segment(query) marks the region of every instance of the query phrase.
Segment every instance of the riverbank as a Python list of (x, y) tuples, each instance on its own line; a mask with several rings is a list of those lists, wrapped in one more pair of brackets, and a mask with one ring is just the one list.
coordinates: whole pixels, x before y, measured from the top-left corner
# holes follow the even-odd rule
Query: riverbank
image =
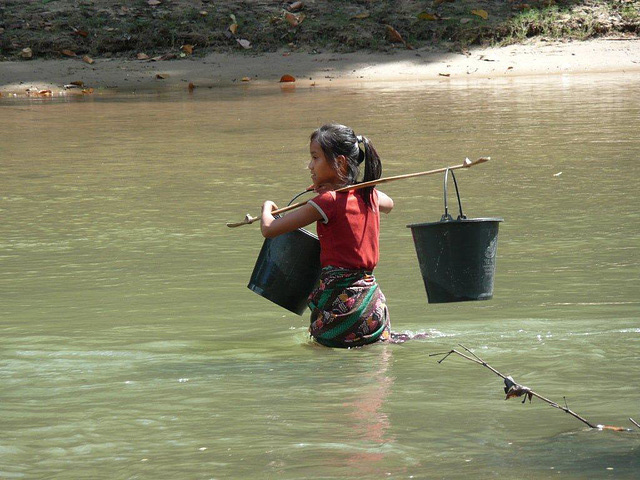
[(327, 86), (350, 83), (425, 81), (466, 81), (540, 75), (603, 73), (629, 73), (640, 72), (640, 40), (607, 38), (578, 42), (548, 42), (538, 41), (502, 47), (475, 47), (456, 53), (431, 49), (403, 50), (390, 53), (326, 53), (316, 54), (297, 52), (250, 54), (229, 54), (213, 53), (201, 58), (155, 59), (134, 60), (114, 58), (95, 58), (91, 64), (77, 58), (51, 60), (11, 61), (0, 64), (0, 95), (13, 97), (32, 96), (58, 96), (80, 94), (98, 94), (112, 92), (135, 92), (155, 90), (208, 88), (235, 85), (280, 85), (282, 76), (287, 75), (296, 80), (288, 85), (315, 86)]

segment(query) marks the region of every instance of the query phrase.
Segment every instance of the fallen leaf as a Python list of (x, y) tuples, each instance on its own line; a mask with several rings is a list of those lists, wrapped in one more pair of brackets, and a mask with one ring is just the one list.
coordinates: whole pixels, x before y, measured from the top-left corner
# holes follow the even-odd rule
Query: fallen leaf
[(301, 14), (299, 15), (294, 14), (289, 12), (285, 12), (284, 16), (286, 21), (293, 27), (296, 27), (300, 25), (304, 19), (304, 15)]
[(191, 82), (189, 82), (188, 87), (188, 89), (190, 92), (194, 90), (197, 87)]
[(460, 21), (461, 24), (465, 24), (470, 22), (472, 20), (469, 18), (461, 18)]
[(441, 18), (436, 14), (434, 14), (426, 12), (421, 12), (423, 13), (418, 14), (417, 18), (422, 20), (426, 20), (431, 21), (439, 20)]
[(241, 45), (244, 49), (249, 49), (251, 48), (251, 44), (248, 40), (244, 39), (236, 39), (236, 40), (240, 46)]
[(280, 80), (281, 83), (294, 82), (296, 81), (295, 77), (291, 76), (293, 75), (286, 74), (282, 76)]
[(150, 6), (157, 6), (161, 4), (161, 1), (157, 0), (148, 0), (147, 3)]
[(77, 29), (73, 27), (72, 28), (75, 34), (85, 38), (89, 36), (89, 33), (86, 31)]
[(450, 74), (448, 73), (439, 73), (439, 76), (448, 77), (450, 77)]
[(237, 23), (234, 23), (230, 25), (228, 29), (230, 33), (231, 32), (234, 36), (237, 33), (238, 25)]
[(396, 29), (389, 25), (386, 26), (387, 31), (387, 35), (390, 42), (395, 43), (402, 43), (408, 49), (412, 50), (413, 48), (412, 46), (407, 43)]
[(52, 96), (52, 91), (50, 90), (42, 90), (38, 92), (38, 95), (48, 97)]
[(365, 11), (364, 12), (357, 14), (352, 17), (352, 19), (365, 19), (369, 17), (371, 12)]
[(396, 43), (404, 43), (404, 40), (400, 34), (396, 29), (389, 25), (387, 25), (386, 27), (387, 33), (387, 35), (390, 41)]
[(89, 89), (84, 89), (82, 90), (82, 94), (93, 94), (94, 90), (93, 88), (87, 88)]
[(147, 54), (143, 53), (138, 53), (136, 57), (139, 60), (149, 60), (150, 58)]
[(156, 79), (165, 79), (169, 76), (168, 75), (164, 74), (156, 74)]
[(193, 53), (194, 46), (190, 44), (186, 44), (181, 46), (181, 51), (189, 55)]
[(234, 14), (230, 14), (229, 16), (232, 21), (233, 24), (237, 24), (238, 23), (236, 18)]
[(21, 57), (27, 59), (28, 59), (32, 58), (33, 54), (32, 50), (29, 48), (23, 48), (21, 52)]
[(242, 82), (249, 82), (251, 81), (250, 77), (246, 77), (246, 76), (242, 78)]
[(471, 11), (471, 13), (484, 19), (488, 19), (489, 15), (487, 11), (482, 9), (475, 9)]
[(65, 50), (67, 49), (63, 50), (62, 49), (61, 54), (62, 54), (69, 57), (76, 57), (76, 53), (70, 50)]
[(198, 13), (202, 16), (203, 16), (203, 17), (208, 15), (208, 12), (204, 10), (203, 10)]
[(84, 86), (84, 82), (82, 81), (72, 81), (71, 83), (70, 81), (70, 85), (74, 85), (75, 86), (80, 87)]
[(298, 11), (302, 9), (304, 5), (302, 1), (297, 1), (288, 6), (288, 10), (292, 12)]
[(86, 63), (91, 64), (95, 63), (95, 61), (90, 57), (86, 55), (81, 59)]

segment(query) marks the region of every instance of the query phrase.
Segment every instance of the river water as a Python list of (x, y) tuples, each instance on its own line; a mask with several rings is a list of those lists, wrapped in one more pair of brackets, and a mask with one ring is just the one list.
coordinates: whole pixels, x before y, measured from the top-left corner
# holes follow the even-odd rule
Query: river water
[[(593, 429), (540, 401), (504, 400), (502, 380), (486, 368), (453, 355), (440, 364), (430, 354), (468, 347), (499, 371), (594, 423), (633, 427), (628, 418), (640, 419), (639, 363), (640, 355), (640, 199), (640, 77), (593, 75), (463, 83), (383, 84), (346, 87), (276, 88), (244, 87), (147, 94), (0, 102), (0, 478), (378, 479), (485, 478), (636, 478), (640, 464), (640, 433)], [(470, 217), (501, 217), (494, 299), (482, 302), (428, 304), (408, 224), (438, 220), (443, 212), (442, 175), (390, 183), (382, 189), (395, 199), (396, 209), (382, 220), (381, 261), (375, 273), (388, 299), (394, 331), (431, 334), (428, 339), (339, 351), (313, 345), (306, 334), (308, 322), (246, 289), (262, 241), (257, 224), (229, 230), (224, 223), (257, 214), (264, 198), (283, 205), (308, 185), (308, 135), (326, 121), (340, 121), (371, 138), (383, 160), (385, 176), (428, 170), (488, 155), (492, 161), (457, 174), (465, 214)]]

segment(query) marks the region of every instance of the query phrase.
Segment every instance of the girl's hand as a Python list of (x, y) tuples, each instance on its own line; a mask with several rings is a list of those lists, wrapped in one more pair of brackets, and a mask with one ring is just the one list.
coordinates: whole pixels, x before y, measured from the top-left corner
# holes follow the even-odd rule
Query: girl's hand
[(262, 210), (262, 214), (269, 213), (267, 214), (271, 215), (271, 212), (278, 209), (277, 205), (273, 202), (268, 200), (263, 203)]

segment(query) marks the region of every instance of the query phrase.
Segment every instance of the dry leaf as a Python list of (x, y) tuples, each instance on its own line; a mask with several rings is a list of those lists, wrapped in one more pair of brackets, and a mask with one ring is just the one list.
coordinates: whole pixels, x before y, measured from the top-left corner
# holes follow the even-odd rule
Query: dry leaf
[(251, 81), (250, 77), (246, 77), (246, 76), (242, 78), (242, 82), (249, 82)]
[(52, 96), (52, 91), (50, 90), (42, 90), (38, 92), (38, 95), (48, 97)]
[(138, 53), (136, 57), (139, 60), (147, 60), (151, 58), (146, 54), (144, 53)]
[(394, 43), (402, 43), (406, 42), (404, 40), (398, 31), (388, 24), (386, 27), (387, 31), (387, 35), (390, 41)]
[(450, 77), (450, 74), (448, 73), (439, 73), (439, 76), (448, 77)]
[(62, 54), (69, 57), (76, 57), (76, 53), (70, 50), (62, 50), (61, 53)]
[(293, 75), (286, 74), (282, 76), (280, 80), (281, 83), (294, 82), (296, 81), (295, 77), (291, 76)]
[(400, 43), (404, 44), (405, 47), (410, 50), (413, 50), (413, 47), (406, 42), (402, 37), (399, 32), (389, 25), (387, 25), (386, 28), (387, 30), (387, 34), (390, 42), (395, 43)]
[(82, 94), (93, 94), (94, 90), (93, 88), (87, 88), (89, 89), (84, 89), (82, 90)]
[(189, 55), (193, 53), (194, 46), (190, 44), (186, 44), (181, 46), (181, 51)]
[(208, 12), (204, 10), (203, 10), (198, 13), (202, 16), (203, 16), (203, 17), (208, 15)]
[(357, 14), (352, 17), (352, 19), (365, 19), (369, 17), (370, 15), (371, 14), (367, 11), (364, 11), (364, 12)]
[(90, 57), (86, 55), (81, 59), (86, 63), (91, 64), (95, 63), (95, 61)]
[(75, 86), (80, 87), (84, 86), (84, 82), (82, 81), (72, 81), (71, 83), (70, 81), (70, 85), (74, 85)]
[(156, 79), (165, 79), (169, 76), (168, 75), (164, 74), (156, 74)]
[(188, 90), (191, 92), (197, 87), (191, 82), (189, 82), (188, 86)]
[(432, 21), (438, 20), (441, 18), (436, 14), (429, 13), (425, 12), (423, 12), (417, 15), (418, 19)]
[(28, 59), (32, 58), (33, 54), (32, 50), (29, 48), (23, 48), (21, 52), (21, 57), (27, 59)]
[(234, 36), (237, 33), (238, 25), (237, 23), (234, 23), (230, 25), (228, 29), (230, 33), (231, 32)]
[(471, 11), (471, 13), (484, 19), (488, 19), (489, 15), (487, 11), (482, 9), (475, 9)]
[(86, 31), (77, 29), (72, 27), (75, 34), (81, 36), (85, 38), (89, 36), (89, 33)]
[(302, 1), (297, 1), (288, 6), (288, 10), (292, 12), (298, 11), (302, 9), (304, 5)]
[(161, 1), (157, 0), (148, 0), (147, 3), (150, 6), (157, 6), (161, 4)]
[(297, 27), (303, 21), (304, 17), (303, 15), (297, 15), (289, 12), (285, 12), (284, 16), (286, 21), (293, 27)]
[(248, 40), (244, 39), (236, 39), (236, 40), (240, 46), (241, 45), (244, 49), (249, 49), (251, 48), (251, 44)]

